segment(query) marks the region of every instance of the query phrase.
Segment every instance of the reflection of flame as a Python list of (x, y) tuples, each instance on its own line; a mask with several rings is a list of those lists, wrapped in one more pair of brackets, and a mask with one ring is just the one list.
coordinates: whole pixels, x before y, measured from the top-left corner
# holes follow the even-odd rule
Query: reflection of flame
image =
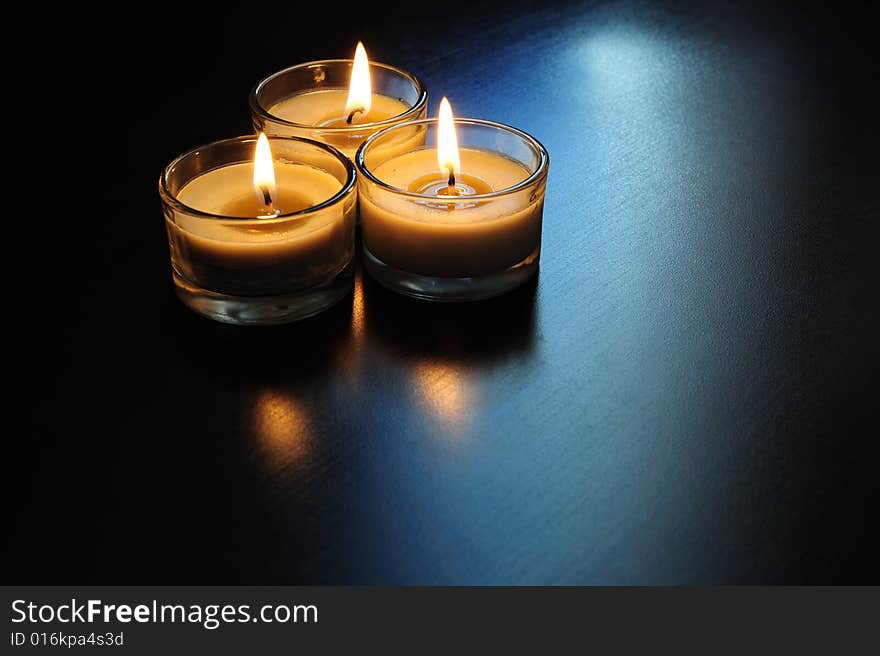
[(359, 343), (362, 339), (364, 330), (364, 300), (363, 285), (361, 277), (357, 276), (355, 281), (352, 305), (352, 321), (351, 328), (354, 341)]
[(255, 404), (255, 423), (261, 445), (271, 458), (273, 466), (285, 466), (292, 464), (302, 458), (307, 450), (309, 432), (308, 415), (293, 399), (274, 392), (264, 392), (257, 397)]
[(423, 362), (415, 366), (415, 383), (419, 391), (422, 402), (438, 419), (456, 425), (462, 424), (466, 418), (472, 401), (472, 392), (468, 383), (464, 378), (459, 368), (449, 364), (436, 362)]

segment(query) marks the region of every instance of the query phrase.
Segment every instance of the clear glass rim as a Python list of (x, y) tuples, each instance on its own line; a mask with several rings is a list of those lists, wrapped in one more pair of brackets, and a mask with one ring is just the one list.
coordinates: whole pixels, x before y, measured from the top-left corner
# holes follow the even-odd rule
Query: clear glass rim
[[(540, 141), (525, 132), (504, 124), (486, 120), (454, 117), (454, 125), (473, 125), (487, 127), (512, 133), (527, 142), (539, 154), (539, 163), (535, 170), (523, 180), (513, 186), (483, 194), (475, 194), (442, 201), (457, 203), (469, 202), (474, 200), (491, 199), (515, 193), (535, 184), (546, 175), (549, 165), (549, 153)], [(366, 150), (371, 146), (374, 141), (395, 130), (422, 124), (425, 125), (438, 123), (438, 118), (427, 118), (399, 124), (384, 129), (370, 136), (359, 148), (355, 156), (355, 162), (359, 171), (370, 181), (385, 189), (393, 192), (397, 195), (418, 199), (435, 198), (396, 187), (385, 182), (376, 177), (366, 166), (364, 160)]]
[(180, 212), (204, 218), (226, 220), (235, 220), (246, 225), (250, 223), (262, 225), (270, 225), (287, 219), (310, 214), (334, 205), (345, 198), (355, 185), (357, 176), (355, 167), (345, 155), (333, 146), (307, 138), (288, 136), (268, 136), (270, 142), (274, 140), (302, 142), (316, 147), (335, 157), (346, 169), (347, 177), (340, 190), (328, 199), (316, 205), (289, 213), (280, 214), (276, 217), (270, 218), (243, 217), (210, 213), (199, 210), (183, 203), (168, 188), (168, 180), (174, 168), (181, 162), (201, 150), (222, 145), (256, 143), (259, 135), (246, 135), (215, 141), (190, 149), (177, 157), (164, 168), (159, 180), (159, 191), (162, 201)]
[(354, 134), (366, 128), (373, 128), (377, 126), (389, 126), (407, 117), (417, 113), (427, 105), (427, 90), (420, 78), (400, 68), (379, 62), (370, 61), (370, 67), (381, 68), (400, 75), (410, 80), (418, 91), (419, 96), (416, 102), (405, 111), (397, 115), (381, 121), (369, 123), (361, 123), (351, 126), (319, 126), (298, 123), (281, 118), (269, 112), (259, 101), (259, 94), (263, 87), (270, 82), (295, 70), (330, 64), (353, 64), (353, 59), (328, 59), (306, 62), (285, 68), (270, 75), (259, 81), (252, 89), (249, 96), (249, 102), (252, 112), (262, 118), (279, 124), (297, 128), (340, 134), (350, 133)]

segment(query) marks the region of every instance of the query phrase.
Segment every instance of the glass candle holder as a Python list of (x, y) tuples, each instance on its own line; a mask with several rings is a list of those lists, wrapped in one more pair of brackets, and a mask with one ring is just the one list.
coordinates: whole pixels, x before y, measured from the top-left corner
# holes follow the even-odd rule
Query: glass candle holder
[(286, 323), (311, 316), (334, 304), (353, 289), (353, 262), (357, 198), (355, 168), (341, 152), (324, 144), (299, 138), (279, 137), (269, 138), (276, 184), (276, 215), (258, 219), (253, 184), (254, 157), (257, 135), (252, 135), (215, 142), (184, 153), (169, 164), (159, 179), (159, 189), (167, 231), (176, 293), (185, 304), (198, 313), (221, 322), (250, 325)]
[(353, 158), (359, 146), (371, 135), (387, 127), (410, 120), (422, 118), (426, 115), (427, 92), (423, 84), (416, 76), (395, 67), (379, 63), (369, 62), (372, 91), (372, 106), (370, 112), (353, 124), (346, 124), (345, 108), (353, 63), (349, 58), (309, 62), (286, 68), (260, 81), (251, 92), (249, 99), (253, 124), (256, 131), (262, 131), (269, 135), (296, 136), (308, 138), (332, 145)]
[(451, 190), (446, 173), (439, 170), (436, 153), (438, 120), (426, 119), (390, 127), (372, 136), (360, 148), (355, 159), (359, 172), (359, 201), (362, 230), (363, 259), (366, 270), (385, 287), (407, 296), (436, 301), (459, 301), (478, 300), (502, 294), (522, 284), (537, 271), (539, 264), (543, 208), (549, 163), (548, 151), (533, 137), (511, 127), (488, 121), (458, 118), (454, 120), (462, 167)]

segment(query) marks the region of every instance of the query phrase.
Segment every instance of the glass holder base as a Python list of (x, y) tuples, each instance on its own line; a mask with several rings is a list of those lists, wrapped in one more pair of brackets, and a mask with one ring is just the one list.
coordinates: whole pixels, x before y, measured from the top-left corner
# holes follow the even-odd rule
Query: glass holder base
[(353, 290), (354, 263), (352, 259), (337, 275), (322, 285), (288, 294), (271, 296), (232, 296), (204, 289), (181, 277), (177, 271), (173, 271), (175, 290), (181, 301), (196, 313), (213, 320), (229, 324), (254, 326), (290, 323), (310, 317), (333, 306)]
[(463, 302), (487, 299), (509, 292), (523, 284), (537, 272), (539, 266), (540, 246), (520, 262), (502, 271), (473, 277), (449, 277), (427, 276), (403, 271), (390, 266), (373, 255), (364, 244), (362, 249), (364, 266), (373, 278), (385, 287), (393, 291), (410, 297), (438, 302)]

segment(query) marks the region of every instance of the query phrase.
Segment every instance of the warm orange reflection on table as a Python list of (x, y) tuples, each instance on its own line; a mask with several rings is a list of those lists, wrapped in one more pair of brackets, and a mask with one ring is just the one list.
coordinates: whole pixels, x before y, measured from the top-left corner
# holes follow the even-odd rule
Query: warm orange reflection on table
[(363, 283), (360, 276), (356, 276), (353, 293), (352, 308), (352, 321), (351, 325), (352, 339), (356, 342), (360, 342), (363, 337), (365, 316)]
[(292, 465), (307, 454), (310, 431), (308, 414), (294, 399), (275, 392), (268, 391), (260, 394), (256, 400), (254, 410), (254, 419), (261, 446), (270, 458), (274, 466), (282, 467)]
[(470, 413), (473, 402), (473, 389), (458, 367), (447, 363), (437, 362), (422, 362), (414, 366), (414, 384), (417, 389), (422, 403), (435, 418), (458, 427), (463, 426)]

